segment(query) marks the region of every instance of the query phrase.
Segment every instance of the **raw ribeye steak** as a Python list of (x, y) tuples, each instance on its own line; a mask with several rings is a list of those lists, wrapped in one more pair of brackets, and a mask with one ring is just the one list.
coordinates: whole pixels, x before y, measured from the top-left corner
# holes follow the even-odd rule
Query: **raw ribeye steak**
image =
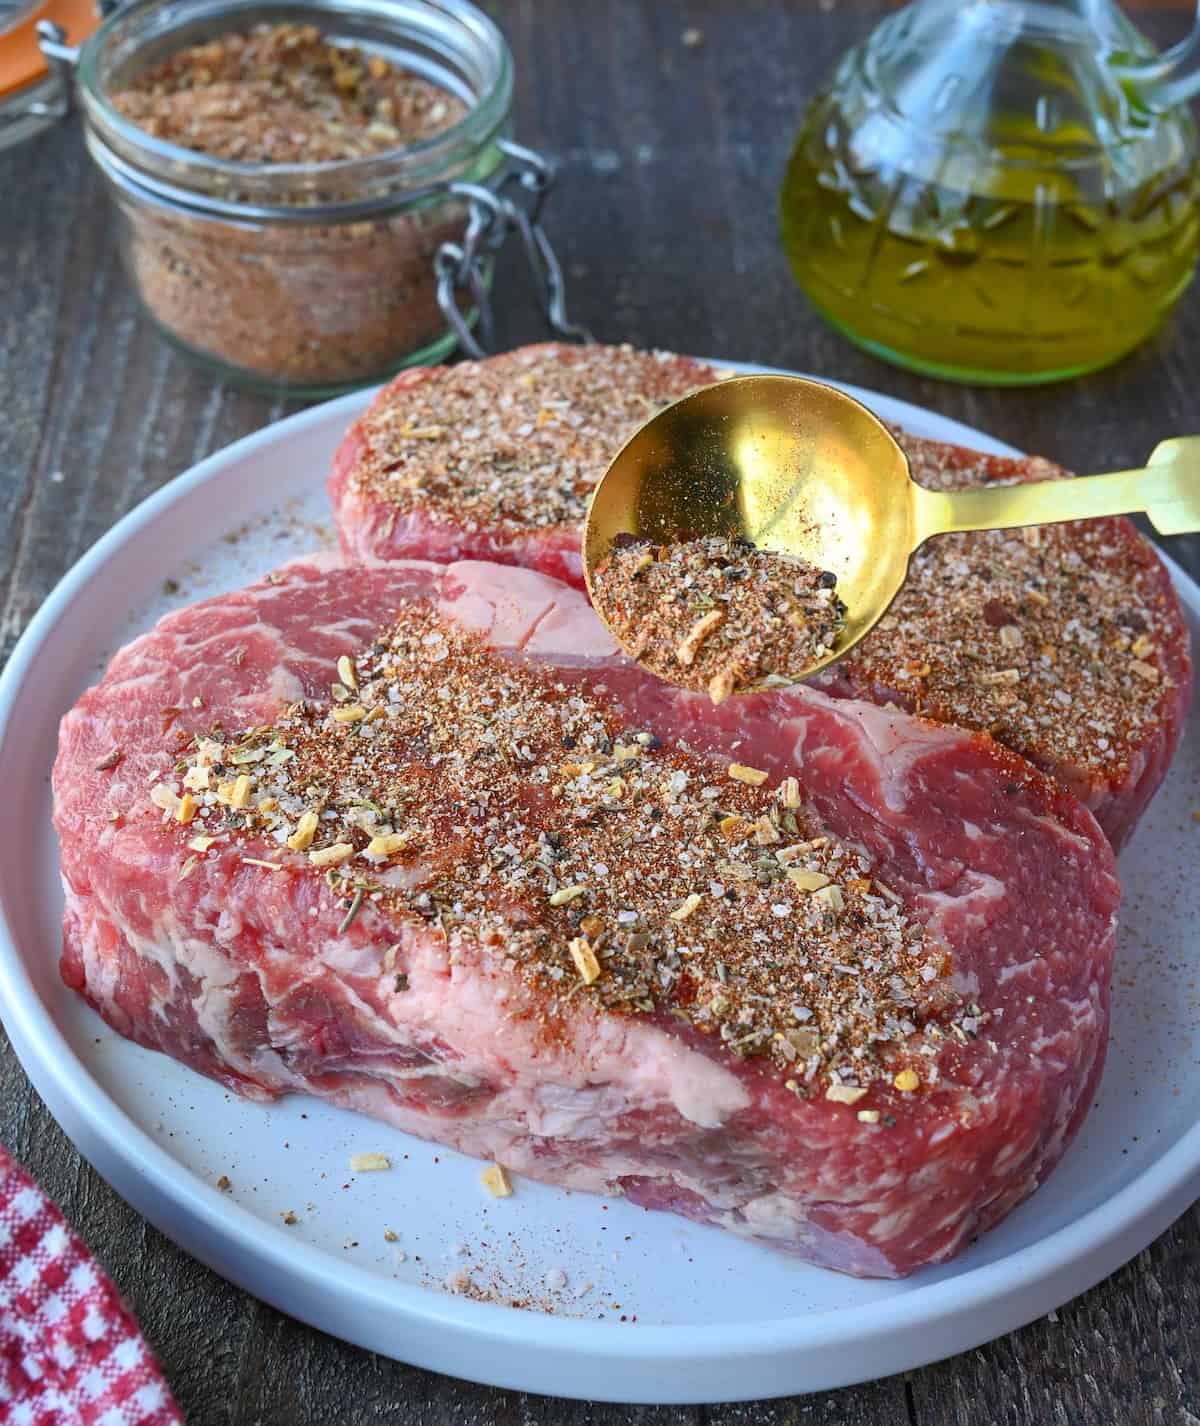
[(540, 344), (500, 357), (450, 366), (409, 368), (384, 388), (338, 450), (329, 486), (343, 550), (355, 558), (481, 559), (529, 567), (583, 587), (580, 529), (592, 489), (621, 443), (660, 408), (719, 377), (717, 369), (687, 357), (637, 351), (628, 346)]
[(305, 1090), (537, 1178), (681, 1212), (854, 1274), (893, 1276), (948, 1258), (1045, 1179), (1085, 1115), (1103, 1063), (1117, 889), (1111, 850), (1090, 814), (1055, 782), (989, 739), (814, 690), (731, 699), (720, 708), (659, 682), (619, 655), (580, 592), (532, 571), (483, 563), (338, 568), (298, 561), (254, 587), (177, 612), (123, 650), (64, 720), (53, 782), (66, 897), (64, 976), (118, 1030), (256, 1098)]
[[(985, 731), (1058, 777), (1092, 809), (1115, 847), (1124, 843), (1163, 778), (1178, 743), (1191, 685), (1187, 630), (1169, 576), (1151, 545), (1126, 520), (1105, 520), (1028, 530), (939, 537), (917, 553), (908, 582), (885, 621), (827, 678), (826, 689), (836, 695), (891, 702), (959, 726)], [(344, 439), (329, 484), (343, 549), (352, 558), (489, 558), (536, 568), (582, 585), (578, 535), (588, 493), (631, 430), (667, 400), (717, 374), (690, 361), (620, 348), (541, 345), (472, 364), (407, 371), (381, 393)], [(1067, 476), (1065, 471), (1039, 458), (1012, 461), (897, 432), (918, 482), (936, 489)]]

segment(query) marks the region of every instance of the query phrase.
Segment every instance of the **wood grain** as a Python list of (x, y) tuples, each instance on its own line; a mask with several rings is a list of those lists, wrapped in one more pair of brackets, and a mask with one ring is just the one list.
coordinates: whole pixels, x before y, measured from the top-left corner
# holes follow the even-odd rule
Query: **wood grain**
[[(517, 56), (519, 135), (563, 157), (551, 224), (571, 278), (572, 313), (601, 337), (797, 367), (888, 390), (1085, 470), (1135, 464), (1163, 434), (1199, 428), (1200, 293), (1192, 291), (1161, 336), (1115, 369), (1045, 390), (1004, 392), (944, 385), (890, 369), (847, 345), (818, 321), (794, 289), (775, 238), (774, 191), (805, 97), (832, 62), (886, 7), (875, 0), (842, 0), (835, 5), (769, 0), (506, 0), (488, 5), (507, 30)], [(0, 1136), (59, 1201), (113, 1275), (141, 1321), (193, 1426), (451, 1426), (958, 1426), (1200, 1426), (1200, 1219), (1194, 1210), (1134, 1263), (1056, 1314), (985, 1348), (898, 1379), (792, 1401), (675, 1410), (572, 1404), (470, 1385), (375, 1357), (310, 1330), (233, 1289), (149, 1228), (82, 1162), (39, 1102), (5, 1041), (0, 1051)], [(59, 576), (122, 512), (205, 454), (285, 413), (289, 405), (215, 386), (167, 349), (138, 314), (119, 268), (114, 216), (75, 130), (62, 130), (0, 157), (0, 656), (6, 653)], [(505, 346), (540, 336), (514, 263), (501, 266), (501, 335)], [(1141, 8), (1140, 22), (1162, 42), (1183, 33), (1181, 3)], [(1174, 540), (1171, 553), (1200, 574), (1200, 544)], [(681, 43), (686, 28), (701, 30), (700, 45)]]

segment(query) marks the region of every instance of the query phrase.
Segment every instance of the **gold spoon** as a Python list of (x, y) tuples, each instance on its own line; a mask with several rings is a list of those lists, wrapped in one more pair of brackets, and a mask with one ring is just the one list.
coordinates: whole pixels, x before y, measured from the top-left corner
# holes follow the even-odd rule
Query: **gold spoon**
[(839, 658), (864, 637), (885, 613), (906, 579), (910, 555), (929, 537), (942, 533), (1026, 526), (1143, 511), (1162, 535), (1200, 531), (1200, 436), (1173, 438), (1157, 445), (1146, 468), (1056, 481), (935, 493), (913, 482), (904, 452), (881, 421), (856, 399), (824, 383), (791, 376), (753, 375), (724, 380), (691, 394), (660, 411), (630, 438), (612, 462), (591, 497), (583, 534), (583, 562), (589, 594), (595, 605), (594, 573), (622, 533), (661, 543), (704, 535), (738, 536), (761, 548), (795, 556), (837, 575), (837, 593), (847, 606), (844, 630), (833, 648), (796, 677), (807, 677)]

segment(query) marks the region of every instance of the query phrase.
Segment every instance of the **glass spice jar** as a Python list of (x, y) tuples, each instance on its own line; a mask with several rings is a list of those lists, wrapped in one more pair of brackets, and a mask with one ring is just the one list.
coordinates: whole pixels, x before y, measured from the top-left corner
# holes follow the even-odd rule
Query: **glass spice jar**
[[(116, 204), (122, 262), (146, 312), (167, 339), (222, 380), (305, 396), (328, 395), (383, 378), (405, 365), (437, 362), (459, 344), (478, 350), (469, 328), (488, 300), (490, 253), (513, 226), (520, 226), (558, 329), (567, 332), (557, 265), (536, 220), (550, 171), (543, 159), (510, 143), (513, 59), (496, 25), (466, 0), (173, 0), (172, 4), (138, 3), (117, 10), (76, 51), (61, 32), (42, 28), (44, 51), (61, 67), (72, 66), (87, 145)], [(321, 161), (241, 162), (162, 139), (122, 114), (120, 96), (175, 54), (262, 26), (316, 26), (324, 42), (422, 77), (445, 91), (461, 114), (444, 129), (420, 140), (360, 156)], [(502, 189), (515, 181), (536, 192), (533, 213), (505, 197)], [(476, 309), (464, 317), (460, 304), (465, 293)]]

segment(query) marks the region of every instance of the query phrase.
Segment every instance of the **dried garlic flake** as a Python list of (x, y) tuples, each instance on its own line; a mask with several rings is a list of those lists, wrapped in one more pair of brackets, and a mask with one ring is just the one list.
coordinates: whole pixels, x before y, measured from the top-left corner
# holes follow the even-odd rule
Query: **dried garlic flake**
[(349, 1161), (349, 1168), (352, 1173), (360, 1173), (387, 1170), (391, 1167), (390, 1161), (385, 1154), (377, 1152), (369, 1152), (352, 1155)]
[(488, 1190), (494, 1197), (501, 1198), (512, 1196), (512, 1186), (507, 1172), (504, 1167), (494, 1162), (481, 1173), (481, 1181)]

